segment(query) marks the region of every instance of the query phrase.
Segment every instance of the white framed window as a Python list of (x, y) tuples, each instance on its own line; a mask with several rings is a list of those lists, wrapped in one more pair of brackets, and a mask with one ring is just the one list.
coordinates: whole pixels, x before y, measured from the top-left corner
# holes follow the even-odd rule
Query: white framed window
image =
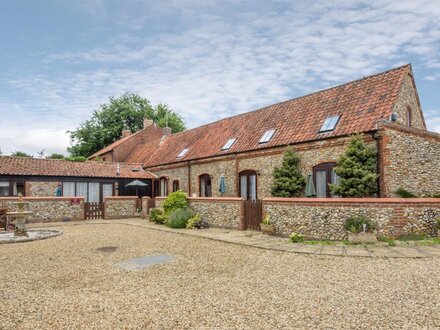
[(178, 155), (177, 158), (183, 158), (189, 150), (189, 148), (187, 148), (183, 149)]
[(235, 138), (231, 138), (231, 140), (230, 138), (222, 148), (221, 150), (229, 150), (235, 142), (236, 140)]
[(259, 143), (266, 143), (270, 141), (274, 134), (276, 130), (274, 129), (270, 129), (272, 130), (267, 130), (263, 135), (259, 141)]
[(335, 116), (327, 117), (324, 122), (319, 131), (320, 132), (326, 132), (334, 130), (340, 118), (339, 114)]

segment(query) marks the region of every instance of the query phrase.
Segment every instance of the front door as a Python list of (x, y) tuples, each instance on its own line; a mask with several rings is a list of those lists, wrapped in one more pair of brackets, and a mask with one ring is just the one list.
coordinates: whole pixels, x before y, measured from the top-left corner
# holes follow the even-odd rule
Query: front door
[(327, 198), (332, 197), (329, 184), (339, 184), (339, 176), (334, 172), (334, 167), (336, 167), (336, 163), (323, 163), (314, 167), (313, 172), (314, 176), (314, 180), (316, 188), (317, 197), (323, 198)]
[(257, 199), (257, 175), (255, 171), (244, 171), (239, 174), (240, 180), (240, 197), (243, 199), (247, 200), (256, 201)]

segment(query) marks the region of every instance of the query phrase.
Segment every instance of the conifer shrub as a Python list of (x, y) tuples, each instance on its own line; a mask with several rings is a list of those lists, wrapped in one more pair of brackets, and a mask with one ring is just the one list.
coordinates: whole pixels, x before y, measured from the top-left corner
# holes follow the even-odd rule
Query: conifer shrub
[(350, 140), (344, 154), (340, 157), (334, 170), (336, 174), (340, 177), (339, 184), (330, 184), (330, 187), (332, 195), (346, 197), (364, 197), (374, 195), (377, 191), (377, 158), (376, 160), (377, 151), (375, 147), (366, 145), (363, 140), (361, 135), (355, 135)]
[(273, 172), (273, 184), (271, 190), (272, 196), (277, 197), (297, 197), (303, 194), (306, 182), (305, 178), (302, 174), (299, 167), (300, 159), (298, 155), (290, 148), (284, 153), (281, 167), (276, 167)]

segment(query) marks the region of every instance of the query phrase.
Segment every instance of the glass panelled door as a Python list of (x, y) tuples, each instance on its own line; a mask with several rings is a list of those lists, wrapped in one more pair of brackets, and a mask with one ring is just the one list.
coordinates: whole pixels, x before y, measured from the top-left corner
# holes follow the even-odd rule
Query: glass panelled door
[(240, 197), (244, 199), (249, 200), (256, 201), (257, 199), (257, 175), (255, 171), (244, 171), (240, 173)]
[(314, 167), (313, 171), (314, 177), (315, 186), (316, 186), (317, 197), (325, 198), (332, 197), (338, 197), (331, 195), (330, 188), (329, 184), (339, 184), (340, 177), (335, 173), (334, 168), (336, 165), (336, 163), (323, 163)]
[(327, 197), (327, 171), (325, 170), (317, 170), (315, 173), (316, 192), (319, 199), (319, 197), (323, 198)]
[(200, 197), (212, 197), (212, 184), (210, 175), (206, 174), (204, 174), (199, 177), (200, 185)]
[(88, 202), (95, 203), (96, 203), (100, 202), (99, 187), (99, 183), (94, 183), (90, 182), (88, 185)]
[(104, 202), (104, 198), (108, 196), (112, 196), (113, 194), (113, 184), (102, 184), (102, 199)]

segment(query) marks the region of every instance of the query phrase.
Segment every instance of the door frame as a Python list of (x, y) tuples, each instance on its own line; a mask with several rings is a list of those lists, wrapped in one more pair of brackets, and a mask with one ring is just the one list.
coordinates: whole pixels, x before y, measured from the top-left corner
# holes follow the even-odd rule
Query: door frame
[(252, 200), (248, 197), (250, 197), (250, 182), (249, 178), (251, 175), (255, 175), (255, 199), (258, 200), (258, 176), (256, 171), (254, 170), (246, 170), (239, 172), (238, 192), (240, 198), (241, 196), (242, 198), (241, 191), (241, 178), (242, 176), (246, 176), (247, 177), (246, 181), (247, 180), (246, 184), (247, 186), (247, 194), (246, 198), (243, 199), (248, 200)]
[(336, 167), (337, 163), (335, 162), (325, 162), (317, 165), (313, 167), (313, 179), (315, 186), (316, 191), (317, 189), (316, 172), (319, 171), (325, 171), (326, 173), (326, 198), (331, 198), (331, 194), (329, 184), (331, 184), (331, 173), (333, 168)]

